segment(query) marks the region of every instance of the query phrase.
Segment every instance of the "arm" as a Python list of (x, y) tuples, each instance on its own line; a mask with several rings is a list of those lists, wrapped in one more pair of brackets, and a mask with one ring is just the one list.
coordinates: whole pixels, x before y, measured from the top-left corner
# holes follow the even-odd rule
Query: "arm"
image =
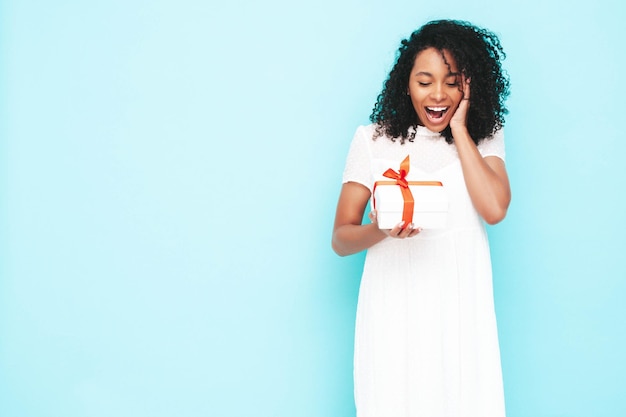
[(353, 182), (349, 182), (343, 184), (339, 198), (336, 213), (332, 239), (332, 248), (339, 256), (344, 256), (356, 253), (366, 249), (377, 243), (385, 238), (386, 234), (379, 229), (375, 223), (371, 223), (366, 225), (362, 225), (362, 220), (365, 209), (370, 196), (370, 192), (368, 188), (361, 184)]
[(403, 238), (412, 237), (419, 233), (422, 229), (414, 228), (412, 223), (406, 228), (402, 222), (389, 231), (380, 230), (376, 222), (375, 213), (370, 214), (371, 223), (363, 225), (362, 220), (364, 212), (371, 194), (369, 189), (361, 184), (353, 182), (343, 183), (337, 207), (332, 238), (332, 248), (340, 257), (356, 253), (369, 248), (389, 236), (397, 238)]
[(511, 199), (511, 194), (509, 182), (504, 162), (499, 158), (495, 156), (482, 157), (466, 129), (464, 133), (453, 133), (454, 138), (461, 162), (465, 182), (473, 204), (477, 211), (488, 224), (495, 224), (504, 219)]
[(469, 134), (465, 123), (469, 104), (469, 81), (465, 82), (464, 96), (450, 123), (450, 125), (461, 163), (465, 182), (473, 204), (477, 211), (488, 224), (495, 224), (504, 219), (511, 199), (511, 190), (504, 162), (499, 157), (491, 156), (483, 158)]

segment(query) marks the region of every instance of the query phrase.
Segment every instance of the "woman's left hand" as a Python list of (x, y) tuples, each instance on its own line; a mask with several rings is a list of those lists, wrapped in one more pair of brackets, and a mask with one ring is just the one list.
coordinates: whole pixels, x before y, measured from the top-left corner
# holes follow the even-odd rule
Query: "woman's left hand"
[(460, 128), (462, 129), (466, 128), (467, 118), (469, 108), (470, 88), (470, 79), (462, 76), (463, 91), (463, 95), (461, 100), (457, 108), (450, 121), (450, 127), (453, 131)]

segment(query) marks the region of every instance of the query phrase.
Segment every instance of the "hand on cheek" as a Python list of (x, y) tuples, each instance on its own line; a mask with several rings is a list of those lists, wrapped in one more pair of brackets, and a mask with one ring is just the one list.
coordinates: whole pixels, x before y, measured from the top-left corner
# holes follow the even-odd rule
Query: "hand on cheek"
[(470, 79), (463, 76), (462, 80), (463, 88), (463, 95), (461, 100), (450, 122), (450, 128), (453, 130), (466, 127), (467, 120), (467, 116), (470, 104)]

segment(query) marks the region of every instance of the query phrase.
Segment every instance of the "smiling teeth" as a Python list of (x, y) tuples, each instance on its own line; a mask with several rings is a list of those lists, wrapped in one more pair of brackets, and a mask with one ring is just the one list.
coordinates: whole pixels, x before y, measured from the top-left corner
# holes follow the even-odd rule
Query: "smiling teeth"
[(433, 111), (439, 112), (440, 111), (444, 111), (448, 108), (446, 107), (427, 107), (428, 110)]

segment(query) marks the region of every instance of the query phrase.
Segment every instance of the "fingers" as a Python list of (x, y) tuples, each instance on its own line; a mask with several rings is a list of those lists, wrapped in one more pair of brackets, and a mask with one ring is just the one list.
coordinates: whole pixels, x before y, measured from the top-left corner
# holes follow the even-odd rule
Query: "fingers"
[(467, 121), (470, 103), (470, 78), (463, 76), (461, 81), (463, 89), (463, 94), (457, 108), (456, 108), (452, 118), (450, 121), (450, 127), (453, 131), (453, 136), (455, 129), (461, 128), (465, 128)]
[(463, 100), (469, 100), (470, 98), (470, 83), (471, 79), (464, 76), (463, 77)]
[(369, 214), (368, 216), (371, 222), (375, 224), (377, 224), (377, 218), (376, 216), (377, 214), (375, 210), (372, 210)]
[(412, 237), (420, 233), (423, 230), (419, 227), (416, 227), (412, 222), (406, 227), (404, 227), (404, 220), (395, 227), (389, 231), (389, 236), (396, 238), (403, 239)]
[[(417, 227), (411, 222), (407, 227), (404, 227), (405, 222), (403, 221), (398, 224), (392, 229), (388, 230), (384, 230), (390, 237), (402, 239), (413, 237), (421, 232), (423, 228)], [(377, 224), (376, 210), (372, 210), (368, 215), (369, 219), (373, 224)]]

